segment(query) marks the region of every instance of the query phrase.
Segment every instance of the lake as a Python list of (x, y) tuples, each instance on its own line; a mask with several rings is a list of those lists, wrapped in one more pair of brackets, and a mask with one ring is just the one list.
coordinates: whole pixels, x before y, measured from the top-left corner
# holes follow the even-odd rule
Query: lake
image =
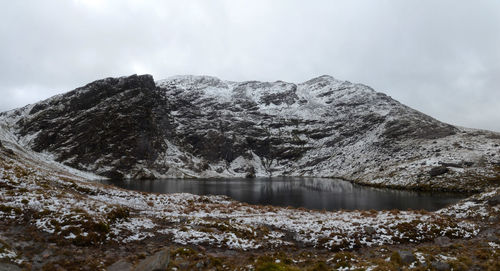
[(405, 191), (401, 190), (375, 188), (353, 184), (349, 182), (337, 179), (318, 178), (282, 177), (246, 179), (242, 178), (214, 179), (174, 179), (103, 181), (103, 183), (110, 184), (126, 189), (138, 191), (160, 193), (188, 193), (200, 195), (226, 195), (235, 200), (252, 204), (265, 205), (303, 207), (308, 209), (325, 210), (337, 210), (341, 209), (352, 210), (387, 210), (394, 209), (405, 210), (410, 209), (434, 211), (457, 202), (467, 196), (466, 195), (454, 193)]

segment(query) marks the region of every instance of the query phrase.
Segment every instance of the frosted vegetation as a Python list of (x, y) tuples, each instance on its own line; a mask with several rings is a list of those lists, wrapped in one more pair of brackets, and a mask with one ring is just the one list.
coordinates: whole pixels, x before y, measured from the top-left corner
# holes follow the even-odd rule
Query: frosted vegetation
[[(69, 245), (86, 246), (108, 246), (112, 244), (132, 244), (143, 241), (159, 239), (181, 246), (200, 246), (242, 251), (270, 251), (287, 248), (305, 248), (334, 251), (349, 251), (367, 247), (379, 247), (385, 245), (418, 244), (432, 241), (442, 236), (460, 240), (476, 237), (487, 218), (500, 216), (500, 207), (491, 203), (500, 193), (498, 189), (461, 202), (437, 212), (413, 211), (346, 211), (326, 212), (268, 206), (254, 206), (234, 201), (224, 196), (198, 196), (190, 194), (151, 194), (128, 191), (87, 181), (76, 172), (61, 174), (53, 170), (34, 167), (5, 155), (0, 162), (0, 200), (0, 218), (11, 225), (22, 224), (61, 246)], [(23, 251), (4, 248), (0, 256), (20, 264), (32, 261)], [(373, 263), (359, 263), (358, 267), (376, 267)]]

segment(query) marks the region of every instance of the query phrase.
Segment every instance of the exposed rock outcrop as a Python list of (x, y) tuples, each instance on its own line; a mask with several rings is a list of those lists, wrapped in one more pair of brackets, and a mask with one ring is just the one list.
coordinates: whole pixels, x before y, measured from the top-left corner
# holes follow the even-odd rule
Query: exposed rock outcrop
[[(150, 75), (103, 79), (66, 93), (26, 107), (0, 114), (0, 120), (21, 147), (51, 154), (55, 160), (78, 169), (94, 172), (103, 176), (120, 178), (266, 176), (336, 176), (362, 183), (393, 186), (446, 187), (451, 179), (462, 176), (461, 186), (478, 180), (472, 176), (489, 176), (496, 173), (492, 158), (500, 154), (498, 133), (460, 128), (440, 122), (364, 85), (337, 80), (330, 76), (321, 76), (299, 84), (283, 82), (232, 82), (206, 76), (179, 76), (155, 82)], [(450, 168), (448, 174), (433, 174), (439, 164), (459, 166)]]
[(76, 168), (95, 171), (100, 174), (109, 177), (123, 177), (124, 172), (128, 173), (138, 165), (151, 166), (161, 153), (165, 152), (166, 145), (163, 139), (165, 132), (161, 124), (168, 115), (161, 105), (163, 101), (156, 90), (156, 86), (150, 75), (121, 78), (109, 78), (96, 81), (85, 86), (33, 106), (25, 117), (19, 119), (17, 123), (19, 136), (35, 135), (29, 143), (32, 149), (39, 152), (46, 151), (56, 154), (56, 160)]

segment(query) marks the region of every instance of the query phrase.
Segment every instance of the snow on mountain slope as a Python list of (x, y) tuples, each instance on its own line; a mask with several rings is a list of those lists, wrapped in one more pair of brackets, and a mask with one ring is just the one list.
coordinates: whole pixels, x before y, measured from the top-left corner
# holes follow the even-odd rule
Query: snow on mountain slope
[(79, 180), (96, 180), (104, 178), (91, 172), (87, 172), (79, 170), (55, 161), (54, 157), (55, 156), (47, 152), (33, 152), (30, 148), (26, 147), (32, 139), (32, 137), (25, 137), (20, 140), (14, 134), (10, 132), (12, 128), (9, 122), (6, 122), (2, 119), (0, 119), (0, 151), (3, 151), (2, 155), (9, 155), (16, 159), (21, 161), (26, 165), (46, 171), (52, 172), (53, 175), (61, 177), (71, 178)]
[(360, 183), (421, 189), (478, 190), (500, 183), (500, 133), (461, 128), (440, 122), (364, 85), (338, 80), (330, 76), (321, 76), (299, 84), (283, 82), (233, 82), (207, 76), (177, 76), (155, 82), (150, 75), (134, 76), (99, 80), (72, 91), (23, 108), (0, 114), (2, 129), (10, 140), (26, 150), (51, 154), (55, 160), (69, 166), (109, 177), (132, 178), (184, 177), (322, 176), (343, 178)]

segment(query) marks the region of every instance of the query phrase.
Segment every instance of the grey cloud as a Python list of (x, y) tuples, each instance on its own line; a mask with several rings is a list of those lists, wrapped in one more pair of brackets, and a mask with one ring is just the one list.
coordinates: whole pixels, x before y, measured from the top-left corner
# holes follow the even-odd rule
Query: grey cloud
[(177, 74), (207, 74), (230, 80), (280, 80), (300, 82), (322, 74), (329, 74), (340, 79), (367, 84), (390, 95), (408, 105), (444, 121), (459, 125), (500, 131), (500, 5), (499, 1), (431, 1), (427, 0), (399, 1), (395, 0), (297, 1), (284, 0), (272, 1), (241, 1), (237, 0), (217, 1), (179, 1), (93, 0), (63, 1), (50, 0), (46, 1), (3, 1), (0, 10), (0, 95), (0, 111), (18, 107), (75, 88), (98, 78), (136, 73), (151, 73), (158, 79)]

